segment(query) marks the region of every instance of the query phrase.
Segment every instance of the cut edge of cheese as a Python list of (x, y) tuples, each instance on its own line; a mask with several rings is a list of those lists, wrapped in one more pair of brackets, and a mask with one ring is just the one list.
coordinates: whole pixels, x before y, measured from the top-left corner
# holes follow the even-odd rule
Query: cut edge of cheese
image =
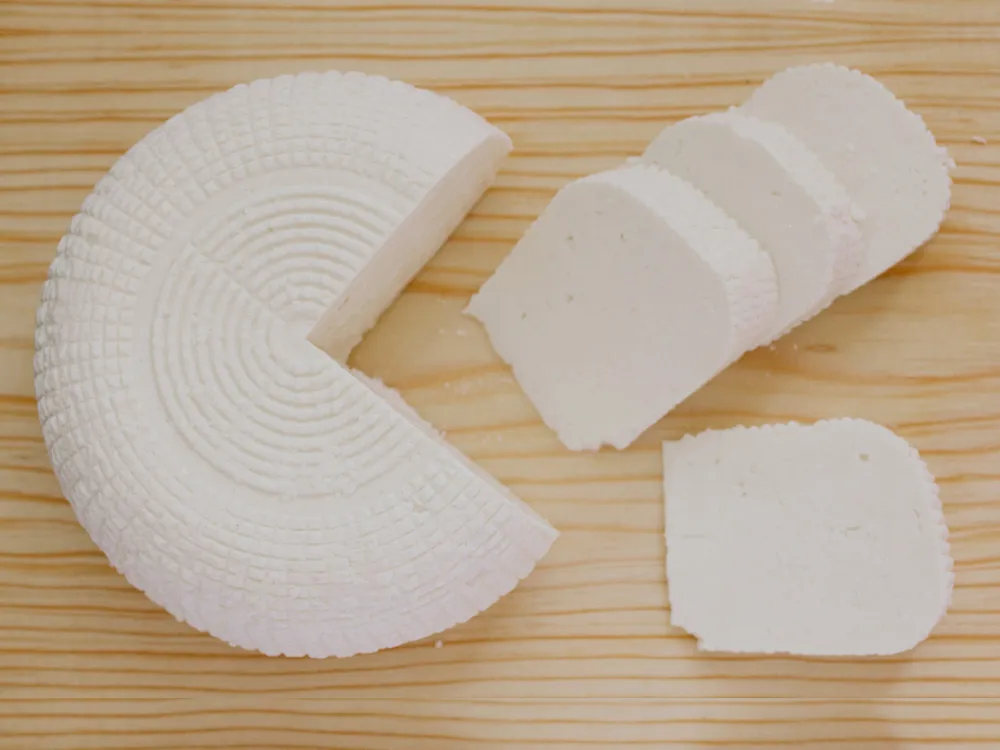
[(499, 162), (510, 152), (511, 142), (505, 134), (484, 121), (484, 138), (443, 176), (416, 208), (403, 221), (354, 278), (345, 294), (325, 312), (308, 336), (310, 341), (339, 361), (346, 362), (350, 353), (412, 279), (427, 263), (471, 210), (495, 179)]
[(840, 181), (864, 214), (861, 226), (865, 258), (860, 271), (842, 293), (847, 293), (870, 281), (918, 249), (937, 232), (950, 206), (951, 170), (956, 166), (945, 148), (939, 145), (921, 116), (911, 110), (880, 81), (859, 71), (832, 63), (823, 63), (792, 67), (775, 74), (756, 89), (739, 110), (763, 120), (777, 122), (803, 142)]
[(955, 572), (938, 484), (914, 446), (884, 426), (862, 419), (838, 418), (809, 424), (790, 423), (707, 431), (663, 444), (668, 587), (672, 623), (697, 637), (699, 650), (738, 653), (785, 653), (817, 656), (890, 655), (909, 651), (929, 636), (951, 605)]
[(447, 440), (443, 432), (437, 429), (420, 415), (402, 396), (399, 391), (386, 384), (379, 378), (372, 377), (358, 370), (351, 370), (355, 377), (390, 405), (423, 434), (439, 443), (442, 448), (455, 459), (465, 464), (483, 483), (492, 487), (495, 491), (523, 509), (526, 517), (535, 519), (541, 528), (545, 529), (553, 541), (558, 537), (558, 531), (551, 527), (545, 519), (527, 503), (517, 496), (496, 478), (460, 451)]
[(645, 151), (641, 160), (663, 167), (694, 185), (734, 219), (772, 256), (779, 283), (780, 309), (770, 333), (760, 343), (768, 343), (829, 304), (843, 286), (843, 276), (855, 274), (861, 260), (860, 234), (852, 214), (858, 213), (843, 188), (807, 148), (781, 127), (732, 110), (685, 119), (664, 129)]
[(779, 292), (773, 263), (770, 257), (740, 225), (701, 191), (686, 181), (659, 167), (634, 162), (625, 166), (583, 178), (582, 182), (604, 183), (629, 191), (649, 209), (661, 217), (712, 269), (723, 282), (734, 327), (731, 351), (734, 360), (753, 348), (763, 332), (769, 328), (777, 309)]
[(828, 300), (851, 288), (864, 260), (862, 238), (858, 223), (864, 220), (864, 212), (853, 200), (845, 187), (808, 147), (781, 125), (764, 121), (735, 107), (723, 114), (737, 131), (762, 143), (811, 197), (820, 210), (826, 230), (833, 239), (834, 248), (833, 281)]
[(769, 326), (777, 305), (777, 287), (770, 258), (737, 224), (691, 185), (652, 165), (636, 164), (583, 178), (563, 187), (465, 309), (482, 324), (495, 351), (512, 369), (515, 378), (547, 426), (572, 450), (595, 450), (605, 444), (622, 449), (740, 355)]
[[(43, 289), (37, 317), (35, 383), (43, 434), (58, 481), (83, 527), (126, 579), (176, 618), (233, 645), (271, 655), (326, 657), (372, 652), (433, 635), (486, 609), (530, 572), (558, 535), (538, 514), (449, 444), (395, 394), (348, 370), (307, 340), (309, 331), (418, 209), (421, 254), (488, 182), (510, 141), (473, 113), (437, 95), (396, 82), (357, 74), (323, 73), (267, 79), (236, 87), (192, 106), (143, 138), (100, 180), (61, 241)], [(398, 275), (376, 289), (381, 307), (404, 281)], [(414, 249), (390, 251), (410, 271)], [(440, 188), (468, 190), (447, 206)], [(359, 329), (374, 321), (369, 308)]]

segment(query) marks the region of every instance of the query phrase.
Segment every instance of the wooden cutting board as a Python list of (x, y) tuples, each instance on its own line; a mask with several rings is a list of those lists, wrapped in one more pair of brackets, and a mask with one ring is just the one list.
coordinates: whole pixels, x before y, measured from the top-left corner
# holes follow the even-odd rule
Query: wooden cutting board
[[(137, 748), (361, 748), (778, 747), (890, 748), (1000, 746), (1000, 3), (990, 0), (668, 2), (653, 0), (443, 0), (245, 0), (38, 0), (0, 5), (0, 748)], [(564, 534), (534, 575), (492, 610), (439, 639), (343, 662), (272, 659), (237, 651), (173, 621), (113, 572), (76, 522), (51, 473), (40, 435), (32, 389), (32, 338), (35, 301), (59, 237), (93, 183), (127, 147), (175, 111), (235, 81), (330, 66), (378, 72), (437, 89), (476, 109), (511, 134), (516, 146), (496, 185), (360, 348), (354, 364), (396, 387), (456, 444), (549, 518)], [(764, 77), (790, 64), (826, 60), (853, 65), (879, 77), (922, 115), (959, 164), (952, 209), (939, 237), (906, 262), (769, 349), (745, 357), (627, 451), (575, 456), (563, 449), (541, 423), (480, 332), (459, 310), (562, 184), (635, 155), (667, 122), (740, 103)], [(940, 481), (958, 567), (954, 606), (931, 640), (905, 656), (869, 661), (697, 655), (693, 640), (669, 625), (665, 580), (659, 442), (689, 429), (844, 415), (884, 421), (918, 446)]]

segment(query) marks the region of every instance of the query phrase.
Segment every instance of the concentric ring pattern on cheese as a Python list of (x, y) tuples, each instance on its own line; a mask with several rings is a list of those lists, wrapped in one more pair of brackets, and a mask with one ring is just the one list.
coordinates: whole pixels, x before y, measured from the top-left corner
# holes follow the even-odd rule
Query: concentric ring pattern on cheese
[(408, 408), (397, 409), (385, 393), (309, 342), (324, 343), (342, 359), (490, 184), (511, 141), (477, 115), (444, 97), (384, 78), (325, 72), (254, 81), (197, 103), (148, 135), (119, 160), (86, 200), (57, 249), (38, 313), (36, 387), (44, 435), (60, 485), (86, 530), (128, 580), (179, 619), (235, 645), (269, 654), (343, 656), (386, 648), (439, 632), (482, 611), (514, 587), (546, 552), (557, 533), (523, 503), (442, 440)]

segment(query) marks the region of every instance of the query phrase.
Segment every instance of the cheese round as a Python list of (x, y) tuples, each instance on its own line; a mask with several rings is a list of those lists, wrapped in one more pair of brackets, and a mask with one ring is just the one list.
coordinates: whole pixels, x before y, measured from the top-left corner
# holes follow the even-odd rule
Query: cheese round
[[(58, 247), (38, 310), (36, 384), (43, 433), (60, 485), (84, 527), (124, 577), (176, 617), (235, 645), (275, 655), (343, 656), (390, 647), (441, 631), (478, 613), (515, 586), (549, 547), (556, 534), (542, 519), (444, 441), (394, 394), (356, 375), (307, 340), (332, 306), (345, 324), (333, 339), (345, 353), (490, 181), (510, 142), (502, 133), (453, 101), (397, 82), (356, 74), (324, 73), (256, 81), (212, 97), (169, 120), (124, 155), (89, 196)], [(397, 265), (395, 276), (372, 278), (369, 269), (388, 262)]]
[(781, 126), (732, 111), (689, 118), (666, 128), (648, 147), (641, 158), (664, 168), (698, 188), (738, 222), (770, 254), (776, 270), (780, 295), (779, 312), (762, 345), (781, 335), (800, 322), (826, 307), (855, 278), (862, 259), (861, 236), (854, 217), (858, 212), (844, 188), (811, 151)]
[(695, 635), (702, 650), (815, 655), (887, 655), (909, 650), (926, 638), (948, 608), (953, 587), (952, 561), (936, 482), (915, 449), (889, 429), (860, 419), (837, 419), (808, 426), (793, 424), (711, 431), (663, 445), (668, 584), (672, 623)]
[(622, 449), (759, 340), (772, 327), (779, 299), (771, 258), (732, 219), (690, 184), (652, 165), (634, 164), (572, 182), (560, 191), (470, 303), (467, 311), (483, 323), (496, 352), (510, 365), (517, 380), (546, 423), (573, 450), (592, 450), (606, 444)]
[(790, 68), (765, 81), (741, 108), (743, 112), (768, 121), (777, 122), (804, 143), (843, 184), (863, 212), (864, 263), (847, 292), (875, 278), (926, 242), (937, 231), (950, 204), (950, 159), (945, 149), (939, 146), (919, 115), (912, 112), (881, 83), (858, 71), (827, 63)]

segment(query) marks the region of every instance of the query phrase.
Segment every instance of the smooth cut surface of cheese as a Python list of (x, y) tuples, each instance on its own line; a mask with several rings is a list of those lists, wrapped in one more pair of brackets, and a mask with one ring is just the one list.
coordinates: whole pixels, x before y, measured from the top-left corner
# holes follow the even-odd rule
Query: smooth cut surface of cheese
[[(356, 74), (324, 73), (257, 81), (209, 98), (173, 118), (130, 150), (96, 186), (60, 244), (38, 307), (35, 370), (42, 429), (60, 485), (84, 527), (126, 579), (175, 616), (234, 645), (275, 655), (342, 656), (382, 649), (434, 634), (474, 616), (513, 588), (547, 550), (557, 534), (541, 518), (447, 443), (393, 392), (352, 372), (306, 339), (330, 306), (338, 306), (348, 341), (362, 333), (490, 180), (509, 145), (505, 135), (453, 101), (397, 82)], [(388, 278), (364, 279), (385, 253), (400, 269)]]
[(729, 217), (690, 184), (654, 166), (635, 164), (578, 180), (563, 188), (474, 298), (466, 311), (483, 323), (495, 350), (512, 367), (515, 377), (544, 420), (570, 450), (594, 450), (605, 444), (623, 449), (670, 410), (747, 350), (772, 326), (777, 307), (777, 288), (773, 266), (767, 254)]
[(697, 636), (701, 650), (814, 655), (887, 655), (909, 650), (925, 639), (949, 607), (953, 584), (952, 561), (936, 482), (915, 449), (885, 427), (864, 420), (838, 419), (809, 425), (789, 424), (706, 432), (663, 445), (668, 584), (672, 623)]
[(912, 112), (881, 83), (858, 71), (829, 63), (790, 68), (773, 76), (757, 88), (740, 110), (763, 120), (777, 122), (803, 142), (844, 185), (865, 214), (861, 223), (865, 260), (851, 287), (855, 289), (895, 265), (931, 238), (938, 229), (950, 204), (950, 159), (945, 149), (939, 146), (919, 115)]
[(781, 126), (732, 111), (689, 118), (664, 129), (645, 151), (641, 159), (664, 168), (695, 186), (737, 221), (770, 254), (776, 270), (781, 302), (775, 322), (762, 344), (768, 343), (827, 306), (855, 278), (862, 259), (861, 235), (854, 218), (860, 214), (845, 190), (812, 152)]

